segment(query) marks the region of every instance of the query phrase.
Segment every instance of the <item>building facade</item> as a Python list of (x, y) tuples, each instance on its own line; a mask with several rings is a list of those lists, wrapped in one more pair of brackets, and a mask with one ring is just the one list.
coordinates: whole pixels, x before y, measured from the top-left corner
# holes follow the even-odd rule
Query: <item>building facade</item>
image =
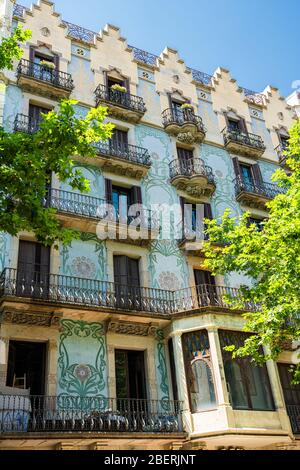
[[(21, 233), (16, 237), (1, 233), (0, 327), (0, 449), (228, 449), (295, 448), (300, 427), (300, 390), (290, 385), (289, 365), (298, 361), (294, 344), (282, 354), (277, 364), (270, 361), (263, 367), (256, 367), (247, 360), (233, 360), (223, 349), (228, 344), (240, 344), (244, 337), (242, 313), (256, 309), (256, 305), (246, 305), (243, 311), (229, 309), (223, 294), (238, 296), (239, 285), (248, 281), (237, 274), (214, 277), (203, 268), (202, 238), (196, 221), (205, 217), (220, 218), (227, 207), (236, 216), (250, 210), (252, 222), (257, 223), (268, 216), (265, 204), (281, 190), (271, 180), (272, 173), (285, 162), (282, 154), (296, 114), (274, 87), (268, 86), (261, 94), (240, 87), (227, 70), (220, 68), (211, 76), (188, 67), (175, 49), (166, 48), (159, 57), (129, 45), (118, 28), (109, 24), (99, 34), (63, 20), (49, 0), (43, 0), (27, 9), (10, 0), (2, 1), (2, 35), (7, 35), (18, 22), (32, 30), (32, 37), (24, 47), (23, 57), (11, 72), (1, 72), (0, 113), (3, 127), (8, 131), (34, 133), (38, 128), (42, 113), (57, 108), (60, 98), (70, 97), (77, 100), (76, 109), (78, 116), (84, 116), (91, 106), (108, 106), (109, 120), (115, 124), (112, 140), (98, 143), (96, 158), (76, 157), (76, 165), (91, 182), (90, 194), (80, 194), (54, 176), (45, 203), (57, 209), (57, 216), (65, 226), (80, 229), (82, 238), (58, 249), (40, 246), (31, 233)], [(115, 227), (116, 238), (100, 239), (98, 231), (102, 221), (97, 209), (103, 202), (112, 204), (116, 214)], [(133, 219), (123, 212), (130, 205), (143, 203), (142, 224), (138, 238), (128, 230)], [(175, 208), (171, 216), (160, 209), (171, 206)]]

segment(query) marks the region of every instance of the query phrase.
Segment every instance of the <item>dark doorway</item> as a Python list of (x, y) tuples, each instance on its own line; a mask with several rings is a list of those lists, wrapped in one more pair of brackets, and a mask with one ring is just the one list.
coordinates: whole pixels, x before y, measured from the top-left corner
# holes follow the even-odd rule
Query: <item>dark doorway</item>
[(139, 274), (139, 260), (130, 258), (122, 255), (114, 255), (114, 280), (115, 284), (116, 306), (120, 308), (124, 308), (134, 310), (141, 310), (141, 294)]
[(30, 389), (30, 395), (43, 395), (45, 391), (45, 376), (46, 354), (46, 343), (15, 341), (13, 340), (9, 342), (8, 368), (6, 385), (12, 387), (23, 389)]
[(209, 271), (194, 269), (195, 282), (199, 306), (218, 305), (219, 301), (218, 294), (215, 283), (215, 279)]
[(120, 350), (116, 350), (115, 353), (116, 386), (116, 395), (118, 399), (147, 399), (146, 390), (145, 370), (144, 355), (144, 351)]
[(35, 242), (20, 240), (19, 245), (17, 277), (17, 284), (16, 288), (18, 296), (48, 298), (49, 282), (50, 250), (50, 247), (47, 247)]
[(292, 429), (295, 434), (300, 434), (300, 384), (292, 384), (293, 377), (293, 373), (291, 372), (292, 364), (277, 363), (282, 388), (285, 402), (287, 410), (291, 423)]

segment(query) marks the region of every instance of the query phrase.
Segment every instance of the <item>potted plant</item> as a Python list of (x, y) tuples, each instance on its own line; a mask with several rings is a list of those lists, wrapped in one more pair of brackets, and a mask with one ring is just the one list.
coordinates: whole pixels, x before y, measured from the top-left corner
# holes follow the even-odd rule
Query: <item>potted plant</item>
[(181, 108), (184, 112), (185, 110), (189, 111), (194, 111), (194, 108), (192, 104), (188, 103), (184, 103), (181, 106)]
[(115, 84), (111, 86), (111, 90), (119, 91), (121, 92), (125, 92), (127, 91), (125, 87), (118, 84)]
[(52, 62), (44, 60), (42, 60), (41, 62), (40, 60), (40, 65), (44, 67), (45, 69), (54, 70), (55, 68), (55, 64)]

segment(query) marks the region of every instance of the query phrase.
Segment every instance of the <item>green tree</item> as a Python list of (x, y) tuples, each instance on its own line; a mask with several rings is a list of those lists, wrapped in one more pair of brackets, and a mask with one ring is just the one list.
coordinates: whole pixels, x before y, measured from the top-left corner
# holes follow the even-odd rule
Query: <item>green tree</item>
[(12, 235), (16, 235), (19, 231), (26, 230), (34, 232), (38, 241), (50, 246), (58, 240), (68, 244), (71, 239), (79, 235), (76, 231), (63, 228), (56, 216), (56, 210), (45, 206), (44, 202), (47, 191), (47, 186), (51, 181), (51, 172), (55, 173), (61, 182), (68, 181), (72, 188), (85, 192), (89, 191), (90, 184), (79, 169), (74, 168), (73, 156), (93, 157), (97, 153), (91, 143), (110, 138), (113, 127), (112, 123), (102, 123), (108, 113), (105, 107), (92, 108), (84, 119), (76, 117), (74, 105), (77, 101), (71, 100), (62, 100), (57, 112), (53, 110), (43, 116), (40, 126), (40, 130), (33, 135), (19, 132), (10, 134), (0, 127), (0, 229)]
[[(287, 163), (292, 171), (287, 175), (282, 169), (276, 170), (272, 177), (273, 181), (286, 190), (284, 194), (280, 194), (267, 204), (269, 211), (269, 217), (262, 225), (262, 231), (258, 230), (255, 224), (249, 224), (248, 219), (250, 214), (245, 213), (239, 218), (231, 217), (228, 209), (224, 214), (221, 221), (207, 221), (207, 233), (210, 239), (205, 244), (206, 266), (212, 270), (213, 274), (224, 274), (238, 271), (252, 279), (251, 286), (242, 286), (239, 301), (229, 300), (233, 308), (242, 307), (245, 302), (255, 302), (259, 307), (258, 311), (245, 314), (246, 323), (245, 330), (254, 333), (245, 342), (243, 347), (237, 349), (233, 346), (229, 347), (235, 357), (251, 356), (256, 363), (260, 364), (269, 359), (275, 360), (284, 348), (284, 344), (293, 340), (299, 340), (300, 334), (300, 122), (298, 121), (290, 131), (289, 147), (287, 153)], [(294, 368), (294, 381), (300, 381), (300, 365)], [(266, 348), (266, 355), (260, 354), (260, 348), (263, 344)]]
[(20, 43), (23, 43), (30, 39), (31, 35), (31, 31), (27, 29), (25, 30), (18, 26), (14, 31), (11, 36), (7, 37), (8, 38), (3, 38), (0, 44), (0, 70), (6, 69), (13, 70), (13, 60), (20, 60), (24, 51), (20, 47)]

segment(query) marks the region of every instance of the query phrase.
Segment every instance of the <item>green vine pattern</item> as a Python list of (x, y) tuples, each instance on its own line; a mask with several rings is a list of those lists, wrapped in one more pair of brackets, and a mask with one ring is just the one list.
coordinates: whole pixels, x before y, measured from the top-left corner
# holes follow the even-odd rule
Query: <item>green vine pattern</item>
[(157, 370), (159, 377), (159, 386), (161, 391), (163, 395), (160, 399), (164, 410), (168, 411), (170, 405), (169, 402), (169, 396), (170, 398), (169, 392), (168, 377), (166, 359), (165, 350), (164, 335), (162, 330), (157, 330), (156, 333), (155, 338), (157, 342), (157, 357), (158, 363)]
[[(89, 323), (82, 321), (75, 321), (68, 319), (61, 320), (61, 329), (58, 364), (60, 373), (59, 386), (63, 392), (58, 395), (59, 400), (66, 406), (66, 398), (71, 395), (73, 397), (79, 397), (80, 403), (89, 408), (97, 406), (101, 403), (105, 406), (105, 396), (101, 393), (106, 387), (106, 347), (104, 333), (104, 326), (100, 323)], [(74, 337), (80, 338), (95, 339), (98, 343), (98, 349), (96, 355), (94, 364), (85, 364), (73, 363), (70, 358), (67, 344), (67, 340)], [(86, 401), (81, 400), (86, 397)], [(87, 400), (90, 398), (94, 400)]]

